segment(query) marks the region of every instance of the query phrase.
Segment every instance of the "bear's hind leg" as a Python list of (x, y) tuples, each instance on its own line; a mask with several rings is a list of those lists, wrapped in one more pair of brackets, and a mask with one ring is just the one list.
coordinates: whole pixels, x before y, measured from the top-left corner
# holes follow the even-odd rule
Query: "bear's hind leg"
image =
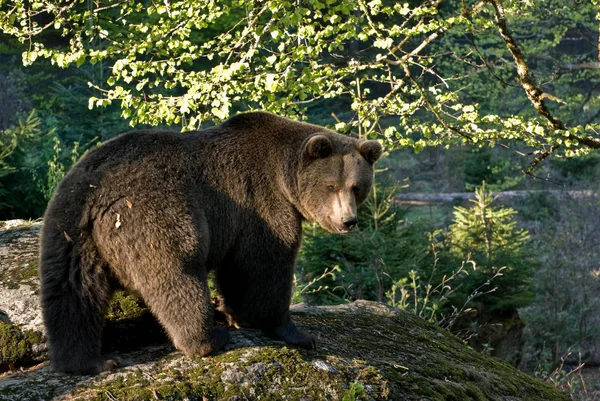
[(79, 374), (96, 374), (106, 370), (110, 370), (118, 366), (118, 360), (101, 358), (101, 338), (104, 321), (104, 314), (111, 292), (110, 286), (103, 264), (97, 261), (89, 262), (85, 259), (93, 260), (93, 255), (82, 256), (69, 245), (55, 248), (56, 253), (49, 251), (49, 246), (43, 247), (40, 262), (41, 284), (41, 304), (49, 347), (50, 362), (56, 371)]
[(204, 356), (216, 352), (229, 341), (229, 332), (226, 328), (214, 326), (212, 306), (210, 302), (210, 293), (204, 273), (193, 274), (176, 272), (171, 269), (164, 269), (162, 277), (155, 277), (146, 285), (142, 285), (137, 288), (145, 302), (166, 330), (175, 347), (188, 355)]

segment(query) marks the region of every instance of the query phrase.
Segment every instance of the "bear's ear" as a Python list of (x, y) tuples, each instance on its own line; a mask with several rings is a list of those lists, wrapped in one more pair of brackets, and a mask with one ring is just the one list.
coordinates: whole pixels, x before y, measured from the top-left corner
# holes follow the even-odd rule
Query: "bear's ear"
[(305, 150), (306, 154), (309, 158), (324, 158), (329, 156), (333, 151), (333, 147), (331, 141), (324, 135), (313, 135), (307, 142)]
[(358, 150), (365, 160), (371, 164), (373, 164), (379, 159), (382, 154), (383, 150), (382, 145), (378, 141), (372, 140), (368, 140), (360, 143), (358, 147)]

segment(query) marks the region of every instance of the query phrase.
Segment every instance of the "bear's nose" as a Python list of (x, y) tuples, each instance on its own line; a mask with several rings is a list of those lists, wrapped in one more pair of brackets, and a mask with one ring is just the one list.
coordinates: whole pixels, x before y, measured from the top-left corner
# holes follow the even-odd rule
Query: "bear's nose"
[(342, 222), (345, 228), (349, 230), (353, 229), (356, 225), (357, 223), (357, 219), (354, 215), (354, 217), (351, 217), (344, 220)]

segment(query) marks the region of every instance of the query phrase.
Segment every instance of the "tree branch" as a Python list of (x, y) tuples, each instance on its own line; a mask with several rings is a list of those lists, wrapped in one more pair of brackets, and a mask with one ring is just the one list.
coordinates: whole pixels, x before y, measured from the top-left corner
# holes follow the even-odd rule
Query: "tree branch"
[[(568, 129), (562, 121), (551, 114), (544, 101), (544, 97), (550, 97), (550, 95), (544, 93), (540, 88), (536, 86), (529, 72), (529, 69), (523, 55), (522, 51), (509, 31), (507, 27), (504, 10), (500, 0), (489, 0), (493, 7), (495, 12), (497, 26), (501, 36), (504, 40), (508, 49), (512, 55), (517, 67), (517, 73), (524, 91), (538, 113), (548, 120), (551, 126), (555, 130), (565, 131)], [(600, 141), (596, 139), (583, 137), (575, 137), (574, 135), (573, 139), (582, 144), (594, 149), (600, 149)], [(530, 168), (536, 166), (540, 161), (536, 161)], [(553, 151), (559, 146), (554, 144)]]
[(532, 172), (538, 164), (554, 153), (554, 151), (561, 145), (552, 145), (549, 150), (540, 153), (526, 170), (522, 170), (523, 173), (536, 179), (539, 179), (540, 177), (535, 176)]
[[(431, 43), (460, 22), (458, 18), (455, 21), (439, 28), (439, 29), (432, 33), (427, 37), (416, 47), (410, 52), (405, 54), (398, 60), (383, 59), (384, 62), (390, 65), (403, 65), (410, 58), (416, 56), (426, 47)], [(473, 6), (471, 10), (462, 12), (462, 16), (469, 16), (475, 14), (484, 6), (486, 2), (485, 0), (481, 0)], [(397, 45), (389, 51), (393, 56), (396, 51), (400, 50)]]
[(472, 142), (472, 137), (459, 129), (449, 124), (438, 112), (435, 107), (431, 102), (428, 97), (425, 91), (419, 84), (415, 78), (414, 78), (411, 73), (408, 65), (405, 61), (402, 65), (406, 75), (420, 93), (423, 100), (439, 122), (447, 129), (452, 131), (465, 138)]

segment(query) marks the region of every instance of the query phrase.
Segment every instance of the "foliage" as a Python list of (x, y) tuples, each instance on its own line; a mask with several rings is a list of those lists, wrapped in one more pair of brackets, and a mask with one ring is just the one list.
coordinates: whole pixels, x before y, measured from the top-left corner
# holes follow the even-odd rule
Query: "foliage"
[[(476, 271), (476, 265), (470, 258), (469, 254), (458, 268), (447, 275), (439, 276), (437, 266), (438, 258), (433, 244), (435, 260), (427, 281), (421, 279), (417, 272), (412, 270), (408, 273), (408, 277), (401, 278), (393, 283), (390, 290), (386, 294), (389, 304), (403, 310), (408, 310), (419, 317), (446, 329), (452, 330), (457, 322), (474, 312), (472, 306), (475, 299), (485, 296), (498, 289), (493, 287), (497, 278), (501, 276), (501, 270), (477, 288), (471, 288), (471, 293), (463, 299), (462, 305), (454, 306), (451, 301), (455, 292), (461, 288), (461, 276), (467, 276)], [(459, 330), (462, 337), (469, 338), (478, 334), (471, 328), (467, 330)]]
[(356, 401), (358, 396), (360, 396), (364, 395), (365, 391), (364, 385), (358, 381), (353, 381), (355, 382), (350, 383), (350, 386), (342, 397), (342, 401)]
[(63, 144), (57, 135), (56, 129), (43, 127), (43, 122), (33, 110), (26, 118), (18, 120), (18, 124), (0, 132), (0, 220), (26, 216), (40, 217), (56, 186), (70, 167), (79, 157), (80, 145), (76, 141), (68, 151), (62, 151)]
[(480, 301), (488, 312), (499, 311), (509, 311), (529, 304), (534, 297), (530, 287), (534, 261), (527, 246), (530, 237), (525, 229), (517, 229), (514, 217), (517, 212), (513, 209), (494, 205), (495, 197), (487, 191), (484, 182), (481, 187), (475, 190), (475, 198), (471, 200), (472, 208), (458, 206), (454, 207), (454, 222), (450, 225), (447, 236), (449, 252), (457, 260), (461, 260), (469, 254), (478, 267), (473, 272), (460, 281), (465, 288), (454, 293), (457, 298), (455, 305), (460, 303), (471, 290), (478, 288), (494, 277), (495, 290)]
[(319, 303), (341, 302), (362, 299), (383, 301), (450, 330), (469, 340), (474, 347), (486, 347), (490, 353), (511, 329), (522, 324), (514, 315), (517, 308), (530, 304), (534, 300), (531, 285), (532, 267), (535, 263), (530, 255), (528, 234), (523, 230), (516, 229), (515, 210), (493, 205), (494, 199), (484, 186), (477, 189), (472, 208), (456, 207), (454, 223), (447, 229), (434, 229), (427, 227), (419, 220), (411, 223), (403, 217), (404, 213), (394, 202), (394, 191), (376, 183), (372, 196), (360, 212), (360, 231), (344, 236), (332, 236), (317, 228), (306, 230), (299, 264), (300, 270), (299, 279), (308, 301)]
[[(24, 83), (24, 73), (19, 69), (11, 69), (8, 71), (0, 72), (0, 105), (3, 105), (0, 109), (0, 130), (7, 130), (14, 121), (14, 116), (24, 113), (30, 109), (26, 94), (26, 87)], [(5, 148), (2, 153), (6, 150)], [(2, 158), (1, 153), (0, 158)]]
[(50, 74), (50, 63), (40, 63), (24, 71), (13, 63), (12, 56), (0, 55), (10, 61), (0, 66), (0, 125), (7, 129), (0, 128), (0, 211), (0, 219), (23, 218), (39, 218), (56, 185), (69, 168), (84, 151), (101, 140), (108, 139), (127, 128), (127, 122), (120, 118), (115, 108), (88, 110), (87, 101), (95, 92), (87, 86), (88, 80), (95, 81), (102, 74), (96, 66), (86, 66), (59, 74)]
[(561, 178), (560, 184), (572, 186), (582, 182), (585, 189), (591, 183), (598, 182), (600, 177), (600, 154), (596, 153), (591, 153), (578, 158), (555, 158), (552, 160), (551, 167), (556, 171), (555, 175)]
[[(290, 115), (301, 113), (312, 106), (338, 105), (337, 129), (356, 129), (360, 135), (380, 135), (390, 147), (412, 147), (418, 151), (427, 145), (513, 141), (536, 149), (539, 159), (563, 149), (574, 155), (589, 147), (600, 148), (596, 133), (600, 105), (589, 84), (597, 68), (594, 48), (583, 39), (597, 37), (597, 0), (568, 5), (559, 0), (501, 3), (497, 0), (401, 3), (384, 1), (308, 0), (302, 2), (233, 0), (217, 1), (176, 0), (165, 3), (120, 2), (72, 0), (60, 5), (56, 2), (15, 0), (1, 3), (0, 29), (26, 45), (23, 55), (25, 65), (46, 57), (59, 67), (108, 64), (112, 67), (102, 79), (91, 84), (99, 93), (89, 98), (89, 107), (119, 104), (124, 118), (131, 118), (131, 124), (175, 124), (191, 129), (207, 119), (218, 120), (228, 117), (234, 110), (259, 108)], [(527, 64), (536, 69), (535, 82)], [(582, 112), (585, 119), (572, 118)]]
[[(31, 187), (34, 172), (32, 166), (38, 164), (33, 161), (38, 158), (45, 159), (42, 149), (44, 149), (49, 138), (53, 133), (45, 133), (40, 129), (41, 121), (32, 111), (24, 120), (19, 120), (17, 125), (8, 128), (0, 132), (0, 220), (9, 218), (15, 215), (30, 215), (28, 211), (34, 210), (39, 216), (45, 206), (45, 200), (38, 191)], [(46, 174), (40, 171), (39, 174)]]
[(19, 121), (19, 127), (10, 128), (0, 131), (0, 177), (4, 176), (14, 171), (16, 168), (7, 163), (7, 159), (15, 152), (22, 143), (34, 139), (39, 132), (39, 119), (35, 117), (33, 113), (31, 113), (26, 121)]
[(536, 234), (538, 229), (545, 227), (547, 223), (552, 223), (557, 216), (558, 210), (558, 205), (553, 200), (551, 195), (543, 191), (532, 191), (524, 196), (519, 208), (519, 215), (526, 221), (532, 232), (532, 234)]
[[(312, 294), (316, 294), (322, 291), (326, 291), (330, 289), (329, 285), (322, 285), (321, 282), (329, 279), (335, 281), (336, 279), (336, 273), (340, 272), (339, 266), (335, 266), (332, 268), (326, 268), (320, 276), (311, 278), (307, 283), (301, 282), (296, 274), (294, 276), (294, 290), (291, 303), (301, 303), (304, 297), (308, 297)], [(319, 282), (320, 286), (314, 286)]]
[[(451, 288), (448, 284), (448, 280), (444, 277), (441, 283), (434, 288), (430, 281), (425, 284), (421, 284), (421, 279), (415, 270), (411, 270), (408, 277), (401, 278), (392, 284), (390, 291), (386, 292), (386, 296), (389, 304), (402, 310), (410, 310), (416, 315), (430, 322), (435, 322), (437, 317), (437, 313), (440, 308), (440, 301), (446, 299), (446, 293), (451, 292)], [(432, 295), (436, 295), (434, 299)]]
[(92, 96), (97, 95), (97, 91), (89, 87), (89, 82), (97, 82), (104, 76), (106, 67), (85, 65), (74, 71), (65, 80), (50, 82), (44, 98), (49, 103), (43, 108), (46, 112), (45, 119), (58, 129), (61, 141), (70, 149), (75, 141), (84, 144), (107, 140), (128, 129), (128, 121), (122, 119), (119, 115), (119, 108), (115, 105), (93, 110), (88, 109), (88, 99)]
[[(310, 294), (309, 299), (325, 302), (360, 299), (389, 300), (393, 305), (413, 309), (420, 317), (434, 318), (440, 309), (440, 304), (452, 299), (454, 307), (465, 308), (465, 301), (479, 295), (477, 291), (487, 291), (491, 279), (498, 288), (484, 302), (498, 309), (512, 309), (528, 303), (533, 298), (529, 286), (532, 260), (526, 256), (528, 236), (525, 231), (516, 229), (513, 209), (493, 206), (494, 199), (484, 187), (477, 189), (473, 208), (455, 207), (455, 220), (445, 236), (439, 230), (428, 236), (421, 222), (410, 223), (403, 218), (403, 211), (393, 204), (394, 190), (376, 184), (371, 196), (359, 212), (360, 231), (344, 236), (331, 236), (314, 226), (306, 230), (299, 262), (301, 282), (313, 284), (319, 281), (320, 287), (307, 285), (303, 288), (325, 293)], [(443, 266), (438, 265), (439, 259), (443, 260)]]
[(33, 172), (33, 178), (39, 191), (41, 192), (46, 202), (49, 201), (56, 187), (66, 173), (69, 167), (76, 163), (79, 157), (79, 142), (75, 142), (72, 149), (70, 149), (70, 159), (68, 165), (61, 161), (63, 154), (61, 147), (61, 143), (57, 136), (52, 137), (53, 147), (53, 152), (50, 158), (47, 162), (47, 172), (40, 177), (35, 169)]
[(582, 369), (585, 364), (581, 362), (581, 356), (580, 354), (577, 366), (571, 367), (566, 365), (567, 358), (571, 357), (571, 350), (566, 355), (561, 357), (560, 365), (555, 368), (551, 371), (547, 371), (540, 367), (534, 372), (535, 376), (543, 380), (564, 392), (570, 395), (573, 400), (588, 401), (596, 401), (596, 396), (586, 388), (586, 384), (582, 373)]
[(486, 186), (484, 181), (480, 187), (475, 189), (475, 198), (469, 201), (474, 205), (469, 209), (459, 206), (454, 207), (454, 223), (450, 226), (449, 237), (452, 244), (452, 249), (460, 255), (470, 252), (475, 254), (477, 258), (488, 264), (494, 260), (499, 252), (518, 253), (529, 238), (525, 229), (517, 230), (513, 217), (517, 213), (514, 209), (501, 207), (493, 206), (495, 199), (491, 192), (486, 191)]

